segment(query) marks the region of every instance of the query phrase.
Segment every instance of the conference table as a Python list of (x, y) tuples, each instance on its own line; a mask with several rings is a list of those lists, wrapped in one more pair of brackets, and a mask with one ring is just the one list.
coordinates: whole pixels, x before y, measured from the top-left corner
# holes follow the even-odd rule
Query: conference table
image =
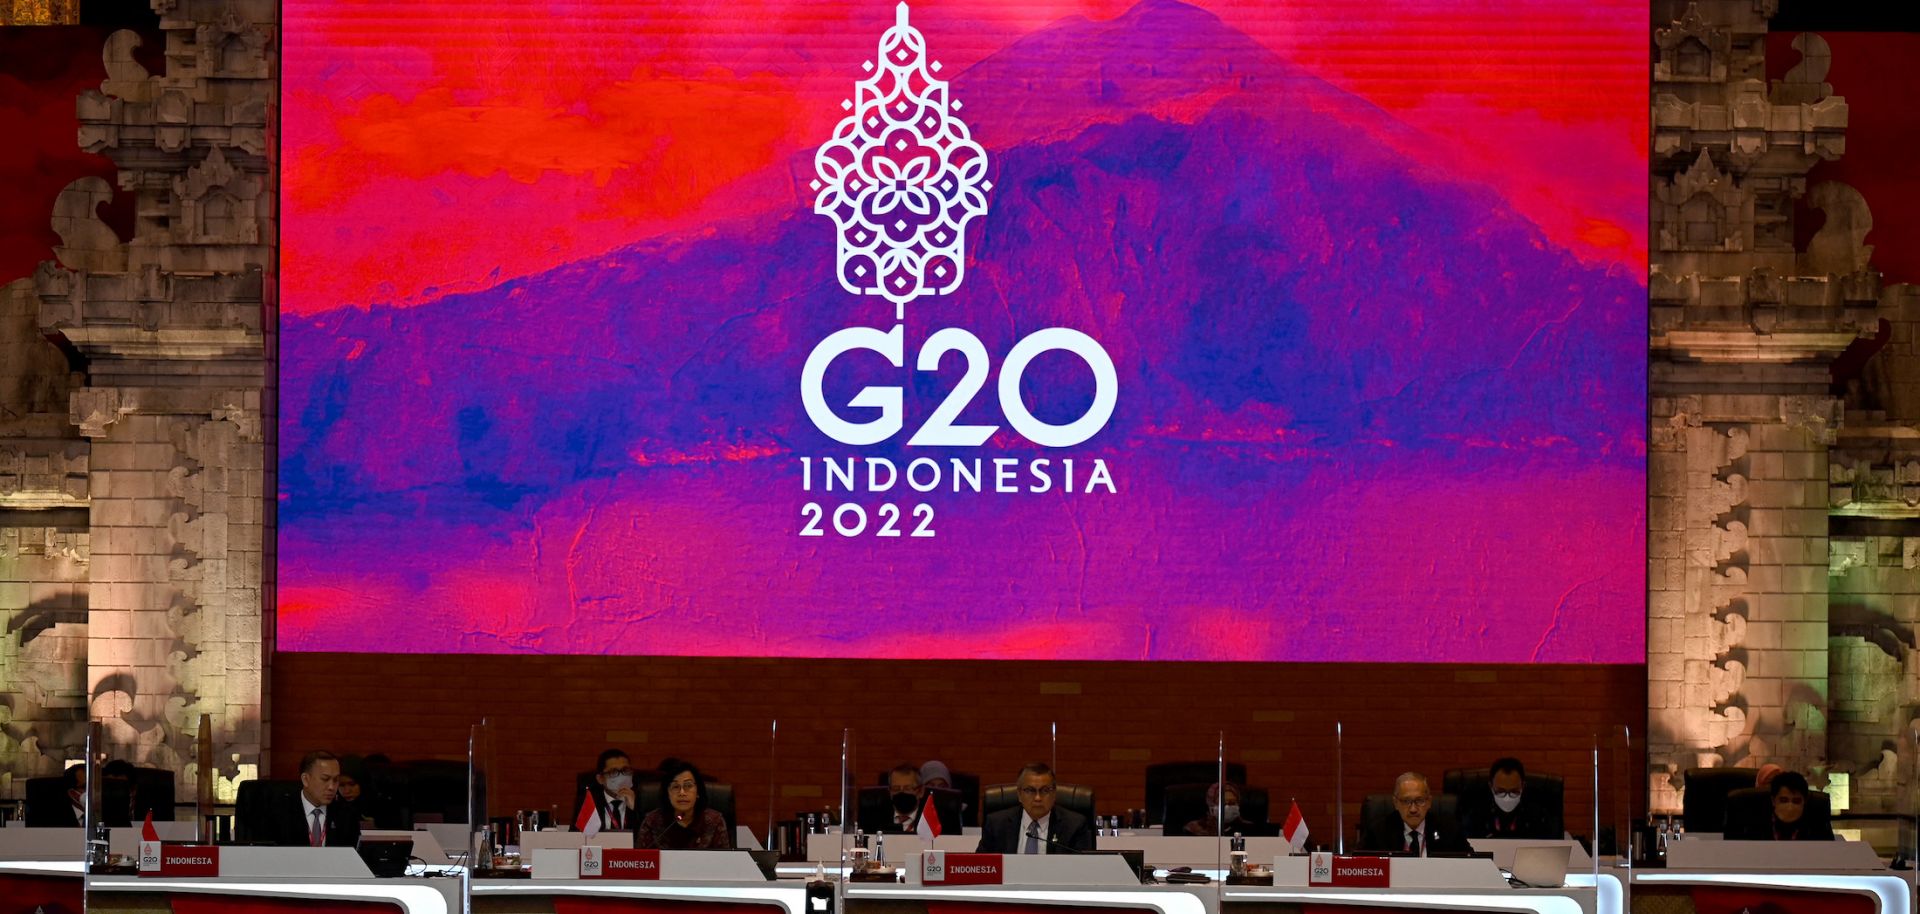
[[(1146, 884), (1120, 854), (990, 857), (993, 878), (980, 885), (934, 880), (927, 869), (977, 870), (973, 836), (956, 835), (923, 842), (912, 836), (889, 836), (877, 850), (896, 865), (893, 881), (842, 880), (841, 836), (813, 836), (810, 849), (819, 862), (786, 862), (772, 881), (748, 854), (550, 847), (529, 854), (530, 870), (504, 878), (445, 862), (424, 868), (433, 875), (375, 879), (352, 849), (219, 847), (217, 875), (83, 873), (79, 829), (0, 829), (0, 914), (79, 914), (81, 910), (149, 914), (873, 914), (1057, 914), (1062, 909), (1106, 908), (1131, 914), (1374, 914), (1414, 911), (1513, 912), (1517, 914), (1736, 914), (1768, 907), (1797, 914), (1915, 914), (1915, 873), (1888, 871), (1865, 845), (1738, 844), (1703, 840), (1676, 845), (1665, 869), (1601, 867), (1575, 852), (1576, 865), (1561, 888), (1513, 888), (1495, 866), (1512, 848), (1495, 849), (1495, 860), (1392, 858), (1386, 884), (1316, 884), (1308, 870), (1322, 860), (1288, 855), (1278, 839), (1248, 839), (1249, 862), (1272, 866), (1274, 885), (1222, 884), (1225, 847), (1209, 838), (1102, 837), (1102, 850), (1139, 850), (1161, 881), (1174, 866), (1212, 877), (1206, 884)], [(642, 878), (615, 878), (620, 866), (652, 869)], [(138, 836), (115, 834), (110, 842), (116, 852), (132, 845)], [(586, 863), (606, 868), (599, 878), (581, 875)], [(815, 871), (829, 878), (809, 889)]]

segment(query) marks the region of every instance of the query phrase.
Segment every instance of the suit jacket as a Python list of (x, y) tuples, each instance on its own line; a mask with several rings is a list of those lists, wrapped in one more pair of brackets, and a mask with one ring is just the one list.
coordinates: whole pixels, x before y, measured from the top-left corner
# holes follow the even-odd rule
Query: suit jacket
[(1791, 837), (1783, 838), (1777, 829), (1770, 813), (1766, 818), (1756, 820), (1752, 818), (1737, 822), (1730, 819), (1723, 832), (1724, 840), (1770, 841), (1775, 840), (1826, 841), (1836, 840), (1829, 820), (1814, 821), (1814, 816), (1804, 815), (1791, 832)]
[[(271, 811), (268, 835), (275, 846), (288, 847), (310, 847), (310, 821), (305, 815), (300, 792), (296, 791), (277, 799)], [(360, 836), (359, 816), (347, 806), (337, 804), (328, 806), (325, 821), (325, 847), (356, 847)]]
[[(596, 784), (583, 796), (583, 805), (591, 806), (598, 820), (600, 831), (615, 831), (611, 821), (611, 809), (610, 802), (603, 788)], [(641, 822), (647, 814), (646, 810), (636, 811), (623, 802), (622, 809), (623, 827), (618, 829), (638, 834)], [(576, 824), (579, 820), (579, 810), (571, 821)]]
[(1547, 809), (1532, 798), (1531, 793), (1523, 793), (1520, 803), (1511, 814), (1503, 813), (1494, 805), (1490, 791), (1482, 790), (1470, 804), (1464, 795), (1460, 804), (1460, 831), (1466, 838), (1514, 838), (1556, 840), (1562, 836), (1553, 832), (1550, 815)]
[[(926, 800), (922, 800), (920, 805), (904, 824), (895, 820), (890, 801), (887, 805), (871, 804), (863, 792), (860, 810), (859, 825), (864, 832), (880, 834), (916, 834), (925, 809)], [(941, 832), (946, 835), (960, 834), (963, 805), (957, 792), (943, 789), (929, 791)]]
[[(975, 852), (1009, 854), (1018, 853), (1025, 837), (1020, 830), (1024, 809), (1017, 805), (988, 815), (983, 821), (980, 840)], [(1074, 850), (1089, 851), (1094, 850), (1094, 834), (1089, 820), (1080, 814), (1056, 805), (1051, 812), (1047, 837)], [(1061, 847), (1046, 847), (1045, 853), (1065, 853)]]
[[(1362, 825), (1360, 850), (1377, 853), (1396, 853), (1405, 851), (1406, 827), (1397, 813), (1390, 808), (1385, 816), (1377, 816)], [(1471, 851), (1471, 846), (1454, 823), (1445, 821), (1430, 813), (1423, 823), (1422, 831), (1428, 853), (1454, 853)]]

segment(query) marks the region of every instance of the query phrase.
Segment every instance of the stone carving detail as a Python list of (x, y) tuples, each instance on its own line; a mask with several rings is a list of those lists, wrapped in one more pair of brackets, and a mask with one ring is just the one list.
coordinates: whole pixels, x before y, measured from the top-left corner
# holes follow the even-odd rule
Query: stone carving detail
[[(1817, 784), (1832, 749), (1828, 717), (1829, 618), (1840, 613), (1828, 584), (1888, 566), (1830, 537), (1829, 504), (1859, 507), (1862, 494), (1905, 488), (1853, 467), (1829, 462), (1829, 452), (1863, 433), (1826, 389), (1832, 360), (1902, 307), (1871, 267), (1870, 215), (1859, 195), (1839, 184), (1816, 187), (1809, 202), (1826, 213), (1826, 224), (1807, 251), (1796, 250), (1796, 223), (1810, 168), (1844, 153), (1849, 108), (1828, 83), (1831, 49), (1817, 34), (1796, 37), (1797, 62), (1783, 81), (1764, 83), (1768, 3), (1679, 3), (1657, 2), (1655, 42), (1650, 274), (1650, 377), (1654, 404), (1649, 449), (1649, 776), (1654, 809), (1680, 807), (1679, 772), (1694, 765), (1778, 763), (1813, 772)], [(1866, 770), (1879, 763), (1872, 753), (1846, 752)]]
[(97, 208), (112, 201), (114, 189), (100, 177), (85, 177), (72, 182), (57, 198), (52, 219), (52, 227), (63, 243), (54, 250), (63, 266), (73, 270), (111, 272), (125, 269), (127, 253), (117, 234), (98, 217)]
[(256, 202), (260, 184), (254, 179), (243, 176), (230, 165), (223, 151), (216, 146), (204, 161), (174, 182), (175, 197), (179, 200), (187, 230), (187, 242), (202, 243), (252, 244), (259, 242), (259, 229), (256, 218)]
[(71, 400), (71, 421), (87, 438), (98, 438), (107, 434), (107, 427), (118, 420), (124, 415), (133, 411), (131, 406), (122, 407), (121, 392), (118, 388), (83, 388), (73, 392)]
[(1731, 52), (1731, 36), (1707, 23), (1696, 3), (1690, 3), (1679, 21), (1655, 33), (1656, 57), (1654, 68), (1654, 81), (1717, 83), (1726, 81), (1728, 60)]
[(1856, 189), (1836, 181), (1828, 181), (1815, 186), (1809, 196), (1810, 204), (1824, 212), (1827, 221), (1809, 242), (1805, 262), (1810, 272), (1847, 276), (1867, 270), (1874, 247), (1863, 242), (1872, 227), (1872, 217), (1866, 202)]
[[(43, 263), (32, 278), (34, 336), (56, 339), (85, 379), (65, 391), (51, 432), (67, 438), (77, 457), (55, 464), (67, 451), (0, 450), (0, 497), (63, 498), (88, 510), (87, 572), (102, 583), (89, 587), (83, 573), (57, 623), (33, 643), (38, 654), (20, 666), (0, 646), (0, 715), (47, 721), (66, 713), (67, 728), (36, 724), (60, 743), (26, 746), (0, 720), (0, 774), (40, 773), (82, 750), (72, 731), (90, 715), (101, 722), (116, 756), (180, 771), (184, 798), (198, 774), (192, 750), (202, 714), (209, 715), (218, 746), (216, 782), (227, 786), (257, 770), (262, 748), (262, 592), (264, 449), (259, 386), (264, 362), (264, 265), (274, 262), (273, 184), (266, 134), (278, 6), (256, 0), (157, 0), (165, 46), (165, 73), (151, 73), (133, 57), (141, 40), (127, 31), (107, 37), (101, 52), (107, 79), (75, 101), (81, 147), (114, 160), (119, 191), (134, 195), (134, 237), (123, 243), (96, 215), (116, 186), (96, 177), (76, 182), (61, 195), (51, 218), (62, 240), (58, 262)], [(46, 669), (41, 653), (63, 661), (57, 688), (22, 681)], [(53, 581), (54, 571), (35, 567), (36, 580)]]
[(1788, 396), (1780, 398), (1780, 420), (1789, 427), (1805, 429), (1813, 433), (1820, 444), (1832, 444), (1835, 440), (1835, 431), (1841, 420), (1841, 403), (1828, 397), (1812, 396)]
[(1738, 186), (1734, 179), (1717, 168), (1707, 150), (1702, 149), (1691, 167), (1675, 176), (1671, 183), (1659, 191), (1659, 244), (1664, 251), (1740, 251), (1748, 248), (1747, 238), (1753, 219), (1753, 201)]
[(1825, 82), (1831, 66), (1831, 50), (1825, 39), (1815, 33), (1802, 33), (1794, 38), (1791, 47), (1801, 55), (1801, 60), (1789, 70), (1782, 81), (1774, 85), (1770, 100), (1776, 105), (1792, 105), (1817, 103), (1833, 94), (1832, 86)]

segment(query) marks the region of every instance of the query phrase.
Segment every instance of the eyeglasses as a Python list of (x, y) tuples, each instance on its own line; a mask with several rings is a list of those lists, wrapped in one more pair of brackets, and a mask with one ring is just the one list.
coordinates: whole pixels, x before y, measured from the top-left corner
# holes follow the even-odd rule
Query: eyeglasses
[(629, 775), (633, 773), (633, 769), (629, 767), (622, 767), (603, 770), (602, 775), (606, 776)]
[(1043, 787), (1021, 787), (1016, 790), (1018, 794), (1024, 797), (1050, 796), (1056, 793), (1056, 787), (1051, 785)]
[(1433, 803), (1430, 797), (1401, 798), (1396, 797), (1394, 802), (1400, 805), (1414, 808), (1418, 808), (1430, 806)]
[(1520, 789), (1510, 790), (1493, 789), (1493, 795), (1497, 798), (1502, 798), (1515, 799), (1520, 797), (1522, 793)]
[(671, 792), (680, 793), (697, 793), (697, 784), (692, 782), (678, 783), (671, 783), (668, 788)]

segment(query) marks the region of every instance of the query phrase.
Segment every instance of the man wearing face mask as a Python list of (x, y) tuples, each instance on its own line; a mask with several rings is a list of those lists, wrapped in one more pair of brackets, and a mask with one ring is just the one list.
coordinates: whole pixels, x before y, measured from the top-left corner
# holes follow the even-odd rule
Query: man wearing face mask
[[(1222, 790), (1222, 784), (1211, 784), (1205, 794), (1206, 812), (1202, 817), (1187, 823), (1183, 829), (1187, 834), (1203, 836), (1228, 836), (1259, 837), (1270, 836), (1276, 832), (1269, 826), (1244, 820), (1241, 815), (1242, 790), (1238, 784), (1227, 782)], [(1219, 825), (1220, 820), (1226, 822), (1224, 828)]]
[(889, 799), (892, 817), (885, 830), (891, 833), (910, 833), (914, 831), (919, 804), (925, 793), (918, 769), (910, 764), (903, 763), (890, 770), (888, 778)]
[(1488, 786), (1484, 792), (1463, 797), (1461, 815), (1463, 831), (1468, 838), (1514, 838), (1552, 840), (1562, 837), (1553, 833), (1550, 812), (1526, 791), (1526, 775), (1524, 766), (1517, 758), (1502, 757), (1490, 765)]
[[(600, 754), (595, 777), (598, 787), (588, 791), (583, 803), (592, 804), (602, 831), (636, 830), (645, 811), (635, 812), (637, 796), (633, 786), (635, 777), (628, 756), (620, 749), (607, 749)], [(576, 810), (575, 822), (581, 821)]]

